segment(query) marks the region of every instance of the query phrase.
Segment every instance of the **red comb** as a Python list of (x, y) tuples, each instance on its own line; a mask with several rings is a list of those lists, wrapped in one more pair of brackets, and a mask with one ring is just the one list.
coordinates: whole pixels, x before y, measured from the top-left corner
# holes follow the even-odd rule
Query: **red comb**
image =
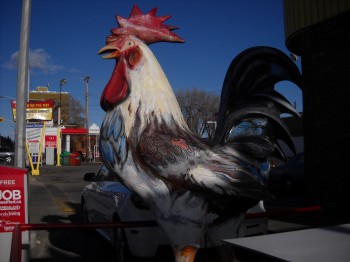
[(177, 27), (168, 25), (164, 25), (162, 24), (172, 16), (162, 16), (156, 17), (157, 8), (153, 9), (146, 14), (143, 14), (136, 4), (134, 6), (128, 19), (119, 16), (115, 16), (120, 27), (111, 29), (112, 35), (107, 37), (107, 44), (114, 41), (122, 36), (135, 36), (142, 40), (147, 44), (151, 44), (157, 42), (185, 42), (182, 38), (175, 34), (170, 31), (177, 29)]

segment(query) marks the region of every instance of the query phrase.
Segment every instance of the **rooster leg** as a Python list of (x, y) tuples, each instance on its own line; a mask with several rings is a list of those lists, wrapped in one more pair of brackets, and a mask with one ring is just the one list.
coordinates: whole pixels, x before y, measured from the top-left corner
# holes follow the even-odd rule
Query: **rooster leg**
[(225, 262), (238, 262), (238, 260), (236, 258), (233, 248), (227, 244), (222, 244), (224, 245), (217, 246), (216, 248), (220, 258), (220, 261)]
[(197, 251), (198, 249), (195, 247), (189, 246), (185, 246), (187, 247), (181, 248), (183, 249), (177, 248), (174, 249), (175, 254), (176, 262), (193, 262)]

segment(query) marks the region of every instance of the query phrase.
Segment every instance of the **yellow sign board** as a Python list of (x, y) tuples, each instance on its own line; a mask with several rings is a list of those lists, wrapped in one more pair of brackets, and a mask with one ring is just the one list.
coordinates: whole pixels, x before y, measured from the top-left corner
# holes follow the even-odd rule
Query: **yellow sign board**
[[(38, 120), (52, 120), (52, 116), (53, 100), (47, 100), (47, 101), (27, 102), (26, 113), (26, 120), (33, 120), (31, 119)], [(11, 103), (13, 114), (13, 118), (15, 122), (16, 120), (16, 101), (11, 101)]]

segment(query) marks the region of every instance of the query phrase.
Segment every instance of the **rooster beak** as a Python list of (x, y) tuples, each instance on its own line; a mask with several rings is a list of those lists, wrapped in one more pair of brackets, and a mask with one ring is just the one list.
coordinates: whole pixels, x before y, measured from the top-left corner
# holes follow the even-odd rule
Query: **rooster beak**
[[(107, 45), (105, 46), (99, 50), (98, 54), (106, 54), (102, 58), (107, 59), (119, 58), (121, 54), (121, 52), (113, 45)], [(107, 54), (105, 53), (109, 53)]]

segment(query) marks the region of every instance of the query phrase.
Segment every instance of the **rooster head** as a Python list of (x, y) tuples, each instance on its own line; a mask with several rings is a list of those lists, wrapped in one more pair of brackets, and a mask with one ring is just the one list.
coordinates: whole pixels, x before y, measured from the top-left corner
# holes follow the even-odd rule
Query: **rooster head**
[(146, 14), (143, 14), (139, 8), (135, 5), (132, 10), (129, 18), (124, 18), (119, 16), (115, 16), (120, 27), (111, 30), (112, 34), (107, 37), (106, 44), (99, 52), (99, 54), (107, 54), (102, 57), (108, 59), (116, 59), (116, 64), (112, 75), (102, 94), (100, 103), (103, 110), (108, 111), (125, 100), (130, 91), (129, 81), (127, 72), (127, 68), (136, 68), (142, 60), (142, 52), (139, 45), (140, 41), (148, 45), (157, 42), (185, 42), (182, 38), (171, 32), (178, 27), (162, 24), (172, 16), (156, 16), (157, 7), (153, 9)]

